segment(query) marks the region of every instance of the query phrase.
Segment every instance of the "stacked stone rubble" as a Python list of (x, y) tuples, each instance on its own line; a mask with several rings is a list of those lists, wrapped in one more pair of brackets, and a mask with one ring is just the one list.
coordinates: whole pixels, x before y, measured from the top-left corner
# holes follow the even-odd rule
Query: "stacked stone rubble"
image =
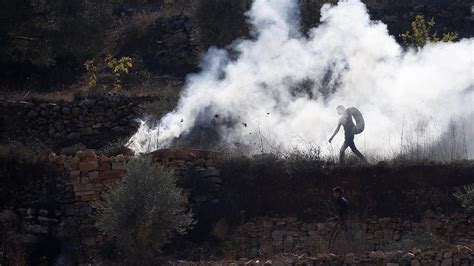
[(381, 265), (394, 266), (409, 265), (414, 266), (429, 265), (452, 266), (450, 265), (469, 266), (474, 264), (474, 253), (472, 249), (474, 246), (451, 246), (446, 248), (434, 251), (432, 250), (424, 252), (415, 249), (413, 252), (403, 251), (395, 251), (385, 252), (379, 251), (365, 252), (359, 255), (353, 253), (349, 253), (342, 255), (337, 255), (330, 253), (322, 253), (311, 256), (292, 254), (282, 254), (254, 259), (243, 258), (238, 260), (232, 260), (207, 262), (188, 262), (184, 261), (170, 262), (169, 265), (178, 266), (246, 266), (275, 265), (279, 266), (292, 265)]
[(155, 160), (172, 168), (176, 176), (177, 185), (183, 188), (188, 197), (189, 202), (191, 209), (197, 209), (199, 205), (212, 201), (220, 200), (222, 196), (222, 180), (220, 177), (220, 171), (216, 168), (216, 164), (222, 159), (222, 153), (199, 150), (184, 150), (164, 149), (151, 153)]
[(348, 223), (348, 234), (339, 228), (331, 248), (328, 250), (330, 240), (335, 232), (335, 223), (305, 223), (295, 218), (283, 218), (261, 217), (253, 218), (238, 228), (229, 240), (230, 246), (237, 247), (232, 250), (233, 256), (251, 258), (261, 256), (268, 257), (276, 254), (289, 253), (314, 255), (336, 251), (341, 254), (355, 250), (388, 250), (406, 247), (406, 242), (411, 241), (415, 245), (421, 241), (429, 241), (442, 243), (437, 239), (448, 240), (452, 243), (474, 244), (474, 227), (470, 218), (462, 214), (454, 214), (450, 216), (438, 216), (426, 218), (421, 221), (417, 222), (395, 218), (389, 218), (369, 219), (364, 222), (358, 221), (352, 221)]
[(20, 231), (30, 238), (41, 237), (47, 237), (56, 233), (55, 231), (62, 213), (58, 211), (50, 211), (46, 209), (41, 209), (30, 207), (32, 208), (20, 208), (17, 213), (22, 222), (21, 225)]
[(64, 177), (64, 187), (65, 195), (61, 202), (61, 206), (65, 210), (67, 218), (73, 218), (78, 225), (79, 234), (83, 244), (87, 246), (94, 246), (103, 240), (103, 236), (98, 231), (95, 225), (96, 221), (96, 211), (94, 207), (94, 201), (99, 200), (103, 193), (115, 185), (121, 182), (125, 169), (126, 163), (130, 158), (123, 156), (107, 157), (103, 155), (99, 156), (92, 150), (80, 151), (74, 156), (57, 156), (53, 154), (49, 155), (49, 160), (57, 165), (58, 171), (62, 173)]
[(12, 101), (0, 101), (0, 138), (22, 141), (33, 138), (55, 146), (63, 146), (81, 143), (97, 145), (111, 142), (119, 137), (125, 137), (135, 132), (138, 125), (135, 120), (140, 116), (140, 103), (144, 99), (131, 99), (120, 96), (111, 96), (109, 97), (91, 97), (70, 102)]

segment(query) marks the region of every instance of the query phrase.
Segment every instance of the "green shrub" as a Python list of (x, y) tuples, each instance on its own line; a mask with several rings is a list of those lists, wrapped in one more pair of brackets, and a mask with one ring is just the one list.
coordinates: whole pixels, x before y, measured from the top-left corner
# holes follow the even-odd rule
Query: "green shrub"
[(48, 152), (47, 150), (34, 144), (25, 145), (21, 143), (13, 142), (9, 143), (0, 144), (0, 208), (9, 205), (20, 204), (23, 199), (16, 194), (27, 186), (32, 184), (32, 183), (42, 179), (45, 173), (44, 159)]
[(104, 201), (98, 204), (98, 226), (107, 234), (116, 238), (118, 247), (122, 249), (130, 258), (148, 258), (159, 252), (162, 246), (168, 242), (174, 234), (185, 234), (193, 223), (192, 215), (186, 208), (187, 200), (175, 183), (175, 178), (170, 170), (161, 165), (155, 163), (149, 158), (137, 158), (128, 163), (123, 183), (106, 195)]
[(458, 40), (458, 33), (454, 32), (443, 33), (442, 37), (440, 39), (437, 35), (437, 32), (431, 33), (432, 28), (435, 23), (434, 18), (426, 22), (423, 15), (417, 15), (415, 19), (411, 24), (412, 30), (407, 32), (400, 35), (404, 43), (409, 46), (413, 46), (417, 48), (423, 48), (426, 44), (430, 43), (445, 42), (450, 42)]
[[(133, 67), (133, 60), (131, 57), (123, 56), (119, 58), (114, 57), (109, 54), (105, 58), (102, 62), (96, 63), (97, 60), (87, 60), (84, 64), (84, 66), (87, 71), (87, 75), (85, 85), (85, 89), (88, 91), (94, 88), (100, 87), (103, 91), (117, 91), (123, 88), (123, 79), (127, 77), (130, 71)], [(98, 71), (99, 68), (102, 71)]]
[(454, 194), (455, 197), (466, 210), (467, 213), (472, 214), (474, 213), (474, 184), (470, 184), (472, 185), (465, 186)]

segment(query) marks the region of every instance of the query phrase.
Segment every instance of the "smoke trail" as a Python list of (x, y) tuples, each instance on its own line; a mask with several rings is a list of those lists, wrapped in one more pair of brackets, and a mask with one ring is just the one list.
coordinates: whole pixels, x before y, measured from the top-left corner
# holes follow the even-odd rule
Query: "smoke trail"
[[(224, 144), (240, 143), (257, 151), (277, 149), (288, 150), (298, 146), (304, 149), (309, 142), (321, 146), (326, 154), (338, 147), (342, 134), (336, 138), (332, 147), (327, 141), (339, 119), (335, 110), (337, 105), (355, 106), (361, 110), (366, 120), (366, 130), (354, 140), (363, 151), (386, 155), (403, 150), (407, 136), (415, 136), (426, 144), (435, 143), (446, 130), (451, 120), (458, 117), (472, 120), (474, 92), (473, 39), (465, 39), (455, 43), (443, 43), (427, 46), (420, 50), (404, 51), (388, 32), (386, 25), (377, 21), (371, 21), (365, 5), (358, 0), (341, 1), (335, 6), (325, 5), (322, 9), (320, 26), (311, 30), (310, 37), (304, 37), (299, 31), (298, 4), (296, 0), (255, 0), (247, 15), (252, 27), (252, 40), (235, 40), (230, 52), (212, 48), (203, 56), (200, 73), (189, 76), (176, 109), (162, 118), (158, 126), (154, 127), (144, 122), (128, 144), (137, 154), (172, 145), (174, 140), (185, 135), (199, 123), (215, 121)], [(219, 126), (219, 119), (234, 121), (233, 126)]]

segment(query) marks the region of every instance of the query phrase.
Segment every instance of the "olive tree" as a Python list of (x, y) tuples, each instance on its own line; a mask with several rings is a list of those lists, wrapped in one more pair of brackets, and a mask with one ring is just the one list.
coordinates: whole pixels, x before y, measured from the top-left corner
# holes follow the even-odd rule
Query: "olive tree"
[(176, 234), (185, 234), (193, 223), (192, 215), (186, 206), (187, 200), (175, 183), (175, 178), (170, 170), (159, 164), (153, 162), (151, 158), (136, 158), (127, 164), (126, 172), (122, 183), (109, 192), (98, 206), (98, 227), (110, 236), (115, 237), (118, 246), (129, 255), (140, 257), (150, 257), (160, 252), (161, 247), (165, 244)]

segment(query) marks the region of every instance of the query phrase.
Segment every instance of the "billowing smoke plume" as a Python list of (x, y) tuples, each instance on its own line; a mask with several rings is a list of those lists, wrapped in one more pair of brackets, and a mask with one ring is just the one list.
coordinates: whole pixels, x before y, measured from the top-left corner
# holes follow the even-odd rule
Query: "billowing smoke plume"
[(462, 125), (465, 142), (461, 146), (472, 145), (474, 93), (473, 39), (466, 39), (453, 43), (442, 43), (427, 46), (419, 50), (404, 51), (382, 22), (370, 20), (366, 7), (358, 0), (341, 1), (335, 6), (325, 5), (322, 9), (320, 26), (311, 30), (309, 37), (305, 37), (299, 32), (298, 2), (294, 0), (256, 0), (247, 15), (252, 27), (253, 38), (249, 40), (236, 40), (229, 51), (218, 49), (211, 49), (203, 56), (201, 73), (189, 75), (186, 86), (176, 109), (162, 118), (158, 126), (151, 126), (144, 122), (137, 133), (132, 137), (130, 146), (137, 154), (172, 145), (173, 141), (184, 136), (201, 123), (216, 125), (222, 143), (250, 147), (256, 152), (286, 151), (296, 147), (303, 148), (318, 144), (326, 155), (338, 149), (344, 134), (339, 134), (331, 145), (327, 140), (335, 128), (339, 119), (335, 109), (338, 105), (355, 106), (363, 113), (366, 123), (365, 131), (356, 137), (355, 142), (363, 152), (384, 155), (397, 154), (409, 142), (424, 146), (439, 142), (442, 135), (447, 133), (453, 119), (468, 121)]

